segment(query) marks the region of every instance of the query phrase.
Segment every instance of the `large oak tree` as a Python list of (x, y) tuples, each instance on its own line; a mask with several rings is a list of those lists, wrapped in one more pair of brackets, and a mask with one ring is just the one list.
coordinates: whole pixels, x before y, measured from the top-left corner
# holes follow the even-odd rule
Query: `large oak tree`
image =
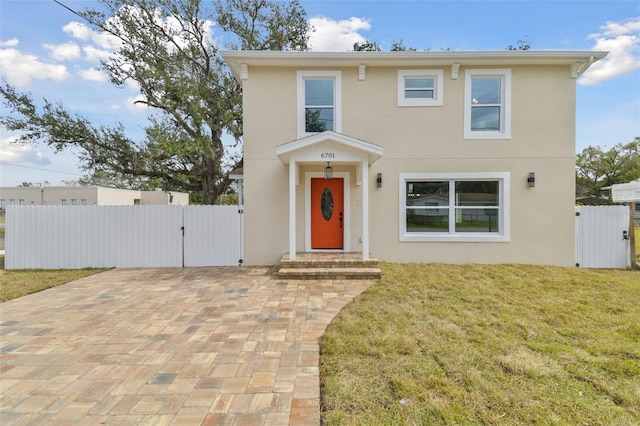
[[(229, 172), (243, 163), (240, 150), (223, 144), (223, 135), (229, 135), (236, 144), (241, 144), (242, 128), (241, 89), (219, 55), (219, 49), (286, 50), (307, 50), (309, 28), (304, 10), (297, 1), (285, 2), (273, 0), (215, 0), (211, 2), (199, 0), (99, 0), (100, 10), (71, 11), (81, 17), (95, 29), (118, 38), (120, 48), (100, 65), (117, 87), (134, 81), (139, 88), (142, 102), (154, 111), (146, 127), (146, 140), (137, 143), (128, 137), (122, 125), (96, 126), (84, 117), (72, 114), (61, 104), (45, 100), (42, 107), (36, 106), (30, 94), (19, 93), (5, 81), (0, 87), (8, 112), (0, 118), (0, 123), (8, 129), (21, 132), (21, 142), (45, 142), (57, 151), (72, 150), (78, 154), (81, 168), (92, 176), (105, 178), (115, 185), (130, 187), (159, 186), (172, 190), (189, 191), (204, 204), (211, 204), (230, 187)], [(215, 28), (215, 42), (212, 32)]]

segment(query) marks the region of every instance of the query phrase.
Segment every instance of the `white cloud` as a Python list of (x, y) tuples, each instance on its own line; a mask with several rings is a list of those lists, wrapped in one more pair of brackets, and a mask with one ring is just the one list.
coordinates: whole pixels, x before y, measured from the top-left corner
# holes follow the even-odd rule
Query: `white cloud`
[(5, 41), (0, 41), (0, 47), (14, 47), (18, 45), (19, 44), (19, 40), (16, 38), (12, 38), (12, 39)]
[(142, 95), (139, 95), (125, 99), (124, 104), (125, 108), (131, 111), (141, 111), (148, 110), (149, 107), (145, 104), (138, 101), (144, 101), (145, 99)]
[(48, 165), (51, 164), (51, 160), (40, 151), (30, 144), (15, 142), (18, 140), (18, 136), (10, 136), (6, 138), (0, 138), (0, 150), (2, 153), (2, 161), (6, 163), (15, 164), (30, 164), (40, 166)]
[(72, 21), (62, 28), (64, 32), (71, 35), (71, 36), (80, 40), (90, 42), (94, 44), (99, 48), (107, 50), (111, 50), (119, 48), (121, 44), (120, 40), (116, 37), (110, 34), (93, 30), (83, 23)]
[(98, 69), (94, 68), (82, 70), (79, 73), (81, 77), (85, 80), (92, 81), (100, 83), (104, 83), (108, 82), (108, 76), (103, 72)]
[(601, 28), (601, 32), (589, 35), (589, 39), (595, 40), (595, 44), (591, 49), (598, 51), (608, 51), (609, 53), (606, 58), (595, 63), (591, 67), (582, 77), (579, 82), (584, 85), (593, 85), (640, 69), (640, 17), (622, 22), (608, 22)]
[[(631, 32), (640, 32), (640, 17), (637, 17), (622, 23), (614, 22), (608, 22), (603, 26), (601, 27), (603, 35), (611, 37), (627, 34)], [(599, 37), (599, 34), (594, 35)]]
[(89, 43), (82, 47), (87, 60), (91, 61), (107, 59), (114, 51), (118, 50), (121, 45), (121, 41), (114, 36), (105, 32), (94, 31), (85, 24), (73, 21), (69, 23), (62, 28), (64, 32), (77, 39)]
[(60, 45), (44, 44), (43, 46), (50, 51), (50, 56), (54, 59), (60, 61), (72, 60), (76, 59), (80, 57), (80, 49), (78, 45), (72, 42), (68, 42)]
[(316, 30), (310, 34), (309, 43), (313, 51), (352, 51), (354, 43), (366, 41), (366, 38), (359, 34), (358, 31), (369, 30), (372, 24), (362, 18), (352, 17), (346, 20), (337, 21), (323, 17), (314, 17), (309, 20), (310, 25)]
[(36, 55), (24, 54), (16, 49), (9, 48), (7, 49), (0, 49), (0, 74), (4, 76), (10, 84), (20, 87), (28, 87), (33, 79), (49, 79), (57, 82), (61, 82), (67, 79), (70, 75), (65, 66), (45, 63), (40, 61)]
[(85, 45), (82, 49), (85, 55), (85, 60), (92, 62), (107, 61), (112, 54), (111, 51), (100, 49), (90, 45)]

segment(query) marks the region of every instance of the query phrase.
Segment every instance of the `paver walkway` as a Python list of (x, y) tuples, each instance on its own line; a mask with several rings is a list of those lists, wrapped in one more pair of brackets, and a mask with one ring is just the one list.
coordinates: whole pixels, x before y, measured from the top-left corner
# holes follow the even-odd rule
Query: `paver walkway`
[(319, 338), (329, 323), (344, 305), (370, 285), (370, 281), (281, 281), (272, 267), (217, 267), (177, 269), (115, 269), (35, 294), (0, 304), (0, 423), (4, 426), (19, 424), (146, 424), (319, 425)]

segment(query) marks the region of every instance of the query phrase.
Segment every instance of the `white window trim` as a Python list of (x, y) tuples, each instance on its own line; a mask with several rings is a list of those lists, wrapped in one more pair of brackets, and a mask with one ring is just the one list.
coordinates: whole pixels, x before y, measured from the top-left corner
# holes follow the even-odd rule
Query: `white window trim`
[[(443, 69), (413, 69), (411, 70), (398, 70), (398, 74), (397, 103), (399, 107), (433, 106), (443, 106)], [(435, 79), (434, 90), (434, 97), (430, 99), (410, 98), (405, 98), (405, 77), (416, 77), (431, 78)]]
[[(464, 125), (464, 139), (511, 139), (511, 69), (469, 69), (465, 71)], [(501, 127), (500, 131), (471, 131), (471, 118), (472, 92), (471, 88), (472, 78), (477, 76), (488, 77), (500, 77), (502, 80), (502, 104), (500, 117)]]
[(305, 131), (305, 79), (321, 78), (322, 79), (332, 78), (334, 81), (334, 131), (338, 133), (342, 133), (342, 117), (341, 108), (342, 102), (341, 95), (342, 91), (341, 82), (341, 71), (297, 71), (297, 137), (300, 138), (314, 134)]
[[(404, 242), (510, 242), (510, 172), (484, 172), (482, 173), (400, 173), (399, 178), (399, 241)], [(406, 228), (406, 182), (411, 180), (438, 181), (463, 180), (469, 181), (474, 180), (497, 180), (499, 184), (499, 208), (498, 220), (500, 233), (457, 233), (453, 232), (445, 233), (407, 233)]]

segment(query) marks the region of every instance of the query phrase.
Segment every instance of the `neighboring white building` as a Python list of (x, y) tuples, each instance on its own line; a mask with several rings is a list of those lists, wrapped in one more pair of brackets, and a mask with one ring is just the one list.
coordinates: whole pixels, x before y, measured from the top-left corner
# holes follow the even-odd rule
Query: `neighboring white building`
[(0, 187), (0, 208), (4, 209), (7, 205), (189, 205), (189, 193), (157, 190), (153, 191), (144, 191), (99, 187), (44, 187)]

